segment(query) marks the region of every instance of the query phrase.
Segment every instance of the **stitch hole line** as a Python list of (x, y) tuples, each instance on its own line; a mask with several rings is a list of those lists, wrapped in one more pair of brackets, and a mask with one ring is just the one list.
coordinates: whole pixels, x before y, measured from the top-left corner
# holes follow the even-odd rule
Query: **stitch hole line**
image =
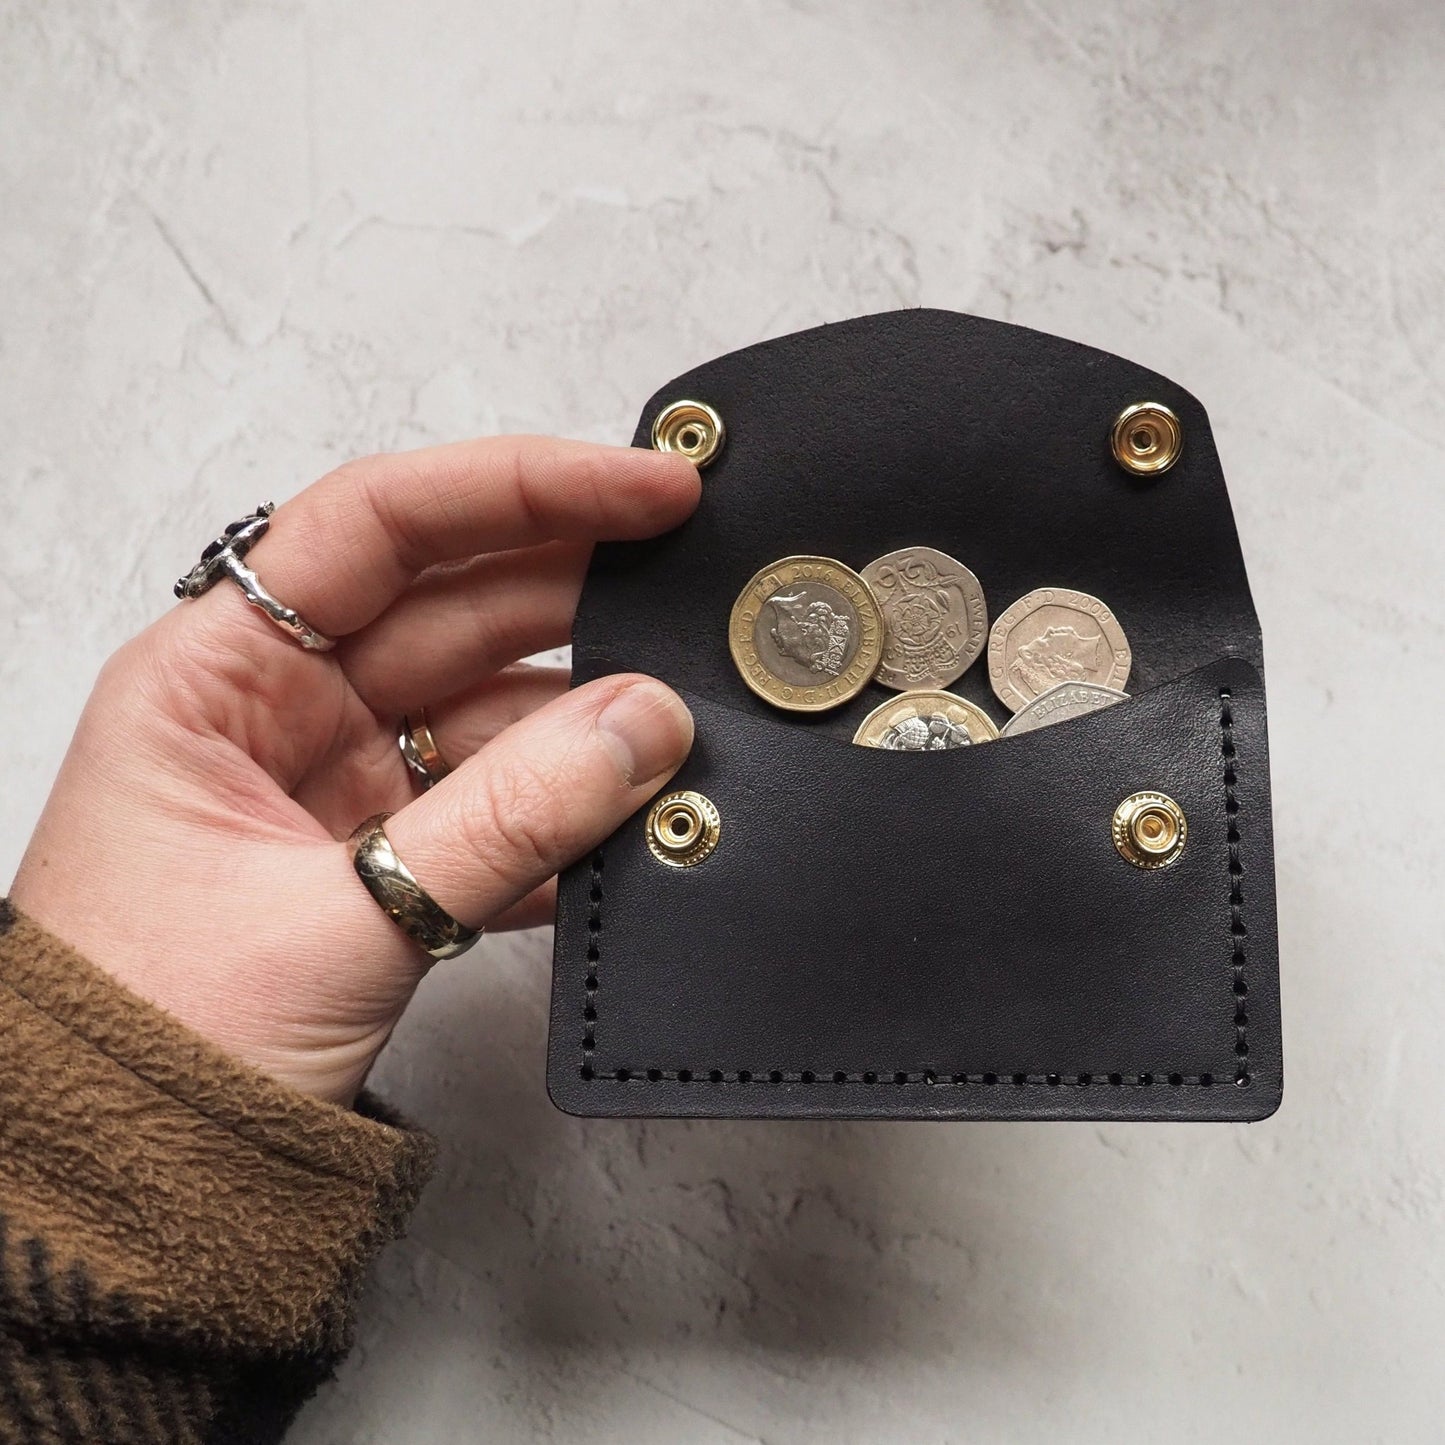
[[(598, 848), (592, 859), (584, 1017), (587, 1024), (579, 1073), (584, 1082), (647, 1083), (665, 1082), (752, 1085), (856, 1083), (872, 1087), (1032, 1087), (1089, 1089), (1214, 1087), (1217, 1075), (1207, 1071), (1197, 1075), (1141, 1073), (1078, 1074), (1071, 1079), (1056, 1072), (1037, 1074), (999, 1072), (939, 1074), (931, 1070), (914, 1073), (902, 1070), (766, 1070), (619, 1068), (607, 1073), (593, 1067), (604, 902), (603, 851)], [(1233, 690), (1222, 686), (1218, 691), (1221, 770), (1226, 828), (1228, 894), (1232, 948), (1231, 963), (1236, 1066), (1232, 1083), (1243, 1089), (1252, 1083), (1249, 1059), (1246, 965), (1247, 931), (1243, 915), (1245, 870), (1241, 856), (1240, 807), (1238, 796), (1238, 750), (1234, 735)]]
[[(1219, 706), (1220, 752), (1224, 793), (1229, 903), (1230, 911), (1232, 991), (1236, 1000), (1245, 999), (1248, 991), (1245, 973), (1247, 964), (1247, 930), (1244, 919), (1244, 867), (1241, 855), (1240, 806), (1237, 793), (1238, 777), (1238, 751), (1234, 736), (1233, 694), (1229, 687), (1221, 687), (1218, 692)], [(1236, 1066), (1235, 1085), (1246, 1088), (1250, 1081), (1248, 1029), (1248, 1013), (1237, 1002), (1234, 1021)]]
[(585, 1081), (637, 1084), (664, 1082), (711, 1085), (721, 1083), (747, 1085), (854, 1083), (870, 1086), (928, 1089), (1000, 1086), (1012, 1089), (1035, 1087), (1086, 1089), (1090, 1088), (1211, 1087), (1217, 1082), (1214, 1073), (1156, 1075), (1152, 1073), (1066, 1076), (1058, 1074), (941, 1074), (928, 1072), (918, 1074), (805, 1070), (801, 1071), (772, 1070), (762, 1075), (748, 1070), (679, 1070), (622, 1068), (601, 1073), (588, 1063), (578, 1071)]

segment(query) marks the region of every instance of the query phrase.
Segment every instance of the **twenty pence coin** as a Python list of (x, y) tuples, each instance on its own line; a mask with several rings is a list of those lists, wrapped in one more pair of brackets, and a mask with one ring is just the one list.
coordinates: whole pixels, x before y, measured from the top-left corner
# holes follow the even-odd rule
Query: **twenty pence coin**
[(1096, 684), (1083, 682), (1073, 683), (1065, 682), (1047, 690), (1013, 715), (1000, 731), (1001, 737), (1011, 737), (1056, 723), (1077, 718), (1128, 699), (1128, 693)]
[(987, 609), (982, 587), (972, 571), (949, 555), (923, 545), (896, 550), (870, 563), (862, 572), (882, 611), (885, 631), (883, 654), (876, 680), (899, 691), (945, 688), (963, 674), (985, 647), (988, 635)]
[(1121, 690), (1128, 678), (1132, 659), (1126, 636), (1110, 609), (1095, 596), (1063, 588), (1038, 588), (1016, 601), (995, 621), (989, 638), (988, 661), (990, 682), (997, 697), (1015, 713), (1061, 682), (1087, 682)]
[(778, 708), (809, 712), (829, 710), (852, 699), (869, 683), (881, 657), (884, 625), (876, 601), (862, 577), (836, 560), (812, 556), (788, 556), (759, 571), (743, 589), (733, 607), (729, 623), (729, 645), (732, 658), (748, 688)]
[(946, 750), (994, 740), (1000, 735), (991, 719), (973, 703), (946, 691), (920, 690), (903, 694), (875, 708), (863, 721), (852, 740), (858, 745), (895, 751), (921, 751)]

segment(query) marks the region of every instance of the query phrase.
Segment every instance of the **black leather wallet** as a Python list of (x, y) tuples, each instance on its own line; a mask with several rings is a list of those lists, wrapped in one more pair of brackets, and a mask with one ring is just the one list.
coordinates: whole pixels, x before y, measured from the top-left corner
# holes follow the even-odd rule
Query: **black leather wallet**
[[(657, 675), (681, 692), (697, 720), (694, 750), (668, 789), (694, 790), (715, 804), (720, 827), (715, 850), (694, 868), (666, 867), (649, 846), (645, 809), (560, 881), (548, 1078), (553, 1101), (573, 1114), (738, 1117), (1259, 1119), (1275, 1111), (1283, 1088), (1262, 644), (1223, 477), (1203, 406), (1168, 379), (1110, 354), (1023, 328), (941, 311), (913, 310), (854, 319), (750, 347), (678, 377), (646, 404), (634, 444), (647, 446), (658, 411), (683, 397), (708, 403), (726, 423), (726, 445), (703, 474), (703, 501), (687, 524), (654, 541), (600, 545), (589, 570), (574, 630), (574, 680), (630, 669)], [(1133, 644), (1129, 702), (1002, 741), (923, 755), (852, 746), (860, 718), (889, 695), (874, 683), (847, 705), (815, 715), (777, 711), (748, 690), (728, 654), (729, 609), (757, 569), (788, 554), (826, 555), (857, 570), (882, 553), (913, 544), (952, 554), (980, 578), (991, 618), (1038, 586), (1077, 588), (1107, 601)], [(1142, 790), (1168, 794), (1184, 811), (1188, 840), (1172, 866), (1146, 872), (1120, 856), (1110, 826), (1120, 801)], [(1119, 464), (1110, 446), (1111, 424), (1125, 406), (1164, 402), (1182, 424), (1182, 454), (1167, 472), (1142, 478)], [(981, 660), (951, 688), (1004, 720)]]

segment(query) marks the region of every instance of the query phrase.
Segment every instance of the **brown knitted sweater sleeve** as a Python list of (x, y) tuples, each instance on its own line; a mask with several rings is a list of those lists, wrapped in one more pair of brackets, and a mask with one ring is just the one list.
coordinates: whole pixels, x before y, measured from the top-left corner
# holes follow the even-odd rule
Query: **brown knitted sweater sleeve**
[(231, 1060), (167, 1015), (145, 1003), (0, 899), (0, 1442), (243, 1442), (279, 1440), (299, 1406), (347, 1350), (363, 1269), (382, 1244), (399, 1234), (431, 1165), (432, 1142), (364, 1095), (353, 1112), (301, 1095)]

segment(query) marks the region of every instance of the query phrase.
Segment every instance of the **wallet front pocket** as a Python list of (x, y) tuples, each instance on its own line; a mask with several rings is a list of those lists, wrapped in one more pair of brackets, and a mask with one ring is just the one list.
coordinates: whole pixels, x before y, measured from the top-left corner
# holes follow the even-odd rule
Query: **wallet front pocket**
[[(1258, 674), (1244, 662), (1223, 661), (1115, 707), (1015, 739), (935, 754), (876, 752), (689, 697), (704, 740), (673, 785), (705, 793), (720, 810), (718, 849), (696, 869), (668, 869), (652, 856), (637, 817), (586, 864), (586, 899), (572, 891), (558, 928), (591, 939), (586, 971), (572, 975), (554, 1037), (553, 1095), (562, 1106), (593, 1113), (967, 1117), (1263, 1117), (1280, 1100), (1272, 930), (1251, 941), (1251, 914), (1273, 915), (1272, 872), (1250, 866), (1270, 853), (1269, 821), (1256, 784), (1267, 775)], [(1187, 817), (1187, 841), (1174, 865), (1154, 872), (1132, 867), (1117, 851), (1109, 827), (1118, 802), (1141, 789), (1169, 794)]]
[[(1257, 1119), (1278, 1107), (1282, 1086), (1269, 780), (1260, 643), (1227, 499), (1202, 409), (1187, 393), (1125, 361), (1034, 333), (941, 312), (879, 316), (773, 342), (710, 364), (658, 393), (642, 418), (639, 445), (664, 401), (694, 395), (718, 406), (730, 431), (694, 519), (664, 538), (597, 549), (573, 637), (576, 680), (636, 667), (676, 686), (695, 714), (695, 748), (667, 789), (701, 793), (718, 811), (717, 845), (696, 867), (669, 867), (649, 845), (646, 809), (563, 877), (559, 898), (548, 1080), (553, 1100), (576, 1114), (774, 1117)], [(993, 616), (1035, 585), (1074, 586), (1108, 600), (1135, 647), (1130, 700), (1022, 735), (928, 754), (855, 747), (848, 740), (881, 689), (814, 717), (777, 710), (750, 694), (727, 655), (727, 614), (741, 584), (773, 557), (809, 551), (854, 565), (912, 542), (942, 548), (978, 572)], [(1184, 419), (1185, 456), (1162, 482), (1120, 476), (1101, 433), (1121, 404), (1159, 396)], [(1137, 794), (1165, 794), (1183, 812), (1184, 846), (1166, 868), (1136, 867), (1115, 843), (1115, 811)], [(962, 676), (954, 690), (998, 712), (982, 663)]]

